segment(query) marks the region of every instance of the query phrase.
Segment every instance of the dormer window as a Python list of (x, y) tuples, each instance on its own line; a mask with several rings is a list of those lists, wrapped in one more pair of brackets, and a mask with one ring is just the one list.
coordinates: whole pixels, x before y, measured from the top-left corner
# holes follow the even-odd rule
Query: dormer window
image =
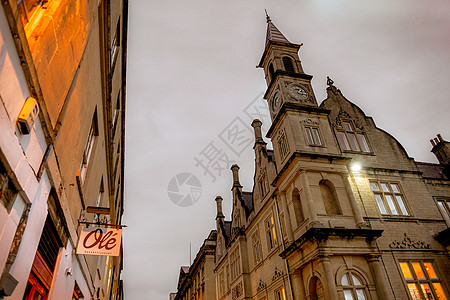
[(366, 138), (364, 133), (356, 131), (354, 125), (349, 121), (344, 121), (341, 128), (336, 131), (337, 136), (340, 146), (343, 151), (350, 151), (370, 153), (371, 152)]
[(295, 73), (294, 68), (291, 58), (290, 58), (286, 56), (282, 58), (283, 64), (286, 71), (286, 72), (291, 73)]

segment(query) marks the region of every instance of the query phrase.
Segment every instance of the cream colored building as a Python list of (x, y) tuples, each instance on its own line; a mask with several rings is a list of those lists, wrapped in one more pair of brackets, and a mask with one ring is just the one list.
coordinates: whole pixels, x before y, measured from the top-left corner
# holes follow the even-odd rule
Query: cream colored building
[(268, 150), (262, 137), (260, 120), (252, 122), (255, 135), (255, 169), (253, 191), (245, 192), (239, 181), (239, 166), (233, 165), (232, 201), (233, 205), (231, 220), (227, 222), (222, 212), (222, 197), (217, 197), (217, 242), (215, 254), (216, 299), (238, 300), (243, 299), (283, 300), (288, 299), (372, 299), (450, 299), (449, 223), (450, 217), (450, 203), (449, 144), (439, 135), (432, 143), (440, 164), (415, 162), (395, 138), (388, 133), (376, 127), (374, 120), (344, 96), (328, 77), (327, 97), (319, 106), (311, 84), (312, 76), (305, 73), (298, 54), (301, 45), (290, 43), (268, 18), (265, 49), (259, 64), (264, 71), (268, 87), (264, 97), (268, 101), (272, 124), (266, 136), (272, 140), (273, 150)]
[(86, 213), (87, 206), (110, 208), (105, 222), (121, 224), (123, 205), (124, 122), (128, 1), (119, 0), (105, 1), (69, 0), (65, 1), (53, 0), (5, 0), (0, 7), (0, 47), (1, 51), (0, 74), (0, 203), (0, 299), (123, 299), (122, 282), (120, 276), (122, 268), (122, 256), (108, 257), (75, 254), (82, 225), (80, 221), (97, 221), (94, 215)]

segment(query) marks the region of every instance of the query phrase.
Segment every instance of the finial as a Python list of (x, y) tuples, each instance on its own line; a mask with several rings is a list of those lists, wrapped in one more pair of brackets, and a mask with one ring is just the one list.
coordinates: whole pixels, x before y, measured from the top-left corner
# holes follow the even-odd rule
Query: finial
[(330, 77), (327, 76), (327, 85), (332, 86), (334, 82), (331, 78), (330, 80)]
[(268, 14), (266, 8), (265, 11), (267, 23), (271, 22), (271, 20)]

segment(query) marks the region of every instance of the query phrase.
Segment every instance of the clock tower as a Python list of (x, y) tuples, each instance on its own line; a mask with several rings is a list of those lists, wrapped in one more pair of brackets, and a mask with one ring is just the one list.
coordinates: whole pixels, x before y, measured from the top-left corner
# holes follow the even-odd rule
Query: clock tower
[(310, 155), (340, 156), (340, 152), (328, 121), (329, 111), (319, 107), (311, 83), (312, 76), (304, 72), (298, 53), (302, 44), (291, 43), (278, 29), (272, 22), (267, 14), (267, 31), (264, 52), (258, 66), (264, 69), (267, 87), (264, 97), (268, 102), (272, 123), (267, 135), (272, 140), (277, 164), (282, 167), (290, 161), (293, 155)]

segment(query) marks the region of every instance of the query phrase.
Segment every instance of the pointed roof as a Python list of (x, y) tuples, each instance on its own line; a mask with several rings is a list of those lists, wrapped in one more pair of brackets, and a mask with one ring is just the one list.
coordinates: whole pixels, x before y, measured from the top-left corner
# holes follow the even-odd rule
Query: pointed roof
[(287, 39), (272, 22), (266, 11), (267, 26), (266, 41), (265, 45), (266, 44), (267, 45), (269, 41), (279, 42), (286, 43), (290, 43)]

